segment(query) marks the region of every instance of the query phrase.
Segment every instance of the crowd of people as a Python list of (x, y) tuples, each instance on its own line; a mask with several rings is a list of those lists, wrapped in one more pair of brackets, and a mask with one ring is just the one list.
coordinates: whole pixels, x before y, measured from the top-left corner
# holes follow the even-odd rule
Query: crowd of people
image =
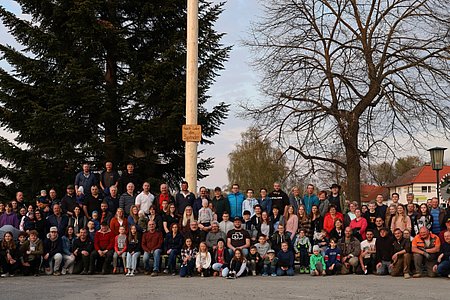
[(407, 194), (406, 204), (401, 204), (398, 193), (392, 194), (388, 207), (382, 194), (376, 200), (360, 207), (358, 203), (344, 199), (339, 184), (334, 184), (327, 190), (316, 191), (313, 185), (307, 185), (305, 194), (301, 196), (299, 187), (292, 188), (289, 195), (282, 190), (280, 183), (275, 183), (271, 192), (261, 187), (258, 199), (250, 188), (243, 195), (238, 184), (233, 184), (231, 192), (226, 195), (217, 186), (212, 196), (205, 187), (200, 187), (198, 198), (189, 189), (187, 181), (181, 182), (180, 191), (172, 195), (166, 184), (160, 184), (158, 195), (152, 195), (149, 182), (141, 182), (135, 173), (133, 164), (128, 164), (126, 172), (120, 176), (108, 161), (99, 177), (91, 171), (89, 164), (84, 164), (74, 183), (67, 186), (66, 194), (60, 199), (54, 189), (42, 191), (33, 203), (26, 203), (22, 192), (16, 192), (16, 199), (0, 204), (0, 250), (1, 278), (21, 274), (26, 276), (80, 274), (123, 274), (130, 278), (138, 273), (154, 276), (164, 273), (182, 277), (199, 276), (203, 277), (216, 276), (235, 279), (244, 276), (292, 276), (296, 273), (320, 276), (355, 273), (363, 275), (372, 274), (410, 277), (435, 276), (450, 277), (450, 210), (440, 207), (437, 197), (419, 205), (414, 202), (414, 194)]

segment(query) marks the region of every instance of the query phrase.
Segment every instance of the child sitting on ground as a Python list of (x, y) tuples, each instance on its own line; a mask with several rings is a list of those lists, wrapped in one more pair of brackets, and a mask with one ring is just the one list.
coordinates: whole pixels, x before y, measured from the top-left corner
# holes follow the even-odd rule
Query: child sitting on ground
[(275, 251), (271, 249), (267, 252), (267, 256), (264, 261), (263, 272), (262, 276), (267, 276), (272, 275), (270, 276), (276, 277), (276, 267), (278, 262), (278, 258), (275, 255)]
[(325, 262), (323, 257), (320, 253), (320, 249), (318, 245), (313, 246), (313, 253), (310, 258), (310, 265), (311, 275), (313, 276), (317, 276), (321, 275), (324, 276), (326, 275), (325, 268)]

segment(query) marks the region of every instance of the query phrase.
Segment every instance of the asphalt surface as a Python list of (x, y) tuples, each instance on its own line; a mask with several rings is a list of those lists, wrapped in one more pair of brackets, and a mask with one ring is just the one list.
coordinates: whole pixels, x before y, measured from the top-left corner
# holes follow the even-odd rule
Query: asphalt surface
[(152, 277), (141, 275), (130, 278), (120, 275), (102, 275), (86, 276), (74, 275), (57, 277), (53, 276), (1, 278), (0, 283), (1, 288), (0, 299), (14, 300), (19, 299), (124, 299), (234, 299), (406, 299), (450, 299), (450, 278), (423, 278), (406, 280), (401, 277), (395, 278), (389, 276), (361, 275), (346, 275), (323, 277), (315, 277), (297, 274), (293, 277), (248, 277), (231, 280), (220, 278), (202, 278), (198, 277), (186, 278), (167, 276)]

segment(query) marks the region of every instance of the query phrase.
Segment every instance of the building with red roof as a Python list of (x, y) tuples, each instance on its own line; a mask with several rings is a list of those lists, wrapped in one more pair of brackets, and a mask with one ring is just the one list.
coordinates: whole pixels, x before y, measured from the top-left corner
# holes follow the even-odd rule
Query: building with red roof
[[(410, 170), (398, 178), (388, 185), (390, 195), (395, 192), (400, 195), (400, 203), (406, 203), (406, 196), (409, 192), (414, 194), (414, 203), (420, 203), (425, 202), (429, 199), (436, 196), (436, 172), (429, 164), (424, 166), (415, 168)], [(446, 200), (450, 197), (450, 193), (447, 195), (450, 190), (450, 166), (444, 166), (440, 173), (440, 182), (441, 198)]]
[(389, 190), (387, 187), (374, 185), (362, 184), (361, 183), (360, 189), (361, 199), (360, 197), (361, 201), (362, 204), (367, 203), (371, 201), (375, 201), (377, 196), (381, 193), (386, 200), (389, 196)]

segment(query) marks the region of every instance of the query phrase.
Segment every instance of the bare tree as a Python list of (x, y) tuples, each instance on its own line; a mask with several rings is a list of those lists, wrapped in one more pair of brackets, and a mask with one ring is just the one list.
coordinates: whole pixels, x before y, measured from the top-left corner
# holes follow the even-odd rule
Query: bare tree
[[(301, 155), (304, 159), (331, 163), (343, 168), (347, 174), (348, 197), (359, 201), (360, 187), (361, 159), (382, 151), (390, 151), (395, 154), (403, 146), (423, 147), (426, 139), (437, 135), (448, 137), (450, 125), (449, 118), (450, 49), (449, 44), (450, 16), (450, 2), (439, 0), (375, 0), (367, 1), (345, 0), (330, 1), (320, 0), (266, 0), (265, 5), (265, 17), (253, 27), (253, 38), (247, 42), (255, 54), (255, 66), (263, 74), (261, 85), (263, 92), (270, 97), (264, 102), (256, 105), (248, 104), (244, 106), (261, 130), (277, 135), (281, 145)], [(342, 153), (342, 160), (336, 153)]]

